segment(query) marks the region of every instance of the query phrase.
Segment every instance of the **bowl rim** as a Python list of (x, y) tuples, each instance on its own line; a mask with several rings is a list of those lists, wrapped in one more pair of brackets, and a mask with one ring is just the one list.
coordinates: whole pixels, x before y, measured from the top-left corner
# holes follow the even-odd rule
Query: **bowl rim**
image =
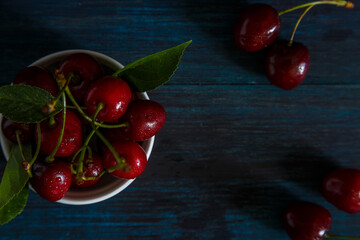
[[(55, 202), (70, 205), (84, 205), (97, 203), (108, 199), (116, 195), (128, 187), (136, 179), (118, 179), (114, 177), (114, 181), (110, 183), (102, 188), (96, 189), (90, 189), (87, 197), (79, 197), (88, 189), (73, 189), (71, 187), (67, 194), (61, 199)], [(76, 53), (86, 53), (92, 56), (104, 65), (104, 61), (105, 62), (115, 68), (123, 68), (124, 66), (120, 63), (114, 59), (104, 54), (95, 51), (83, 49), (72, 49), (68, 50), (64, 50), (52, 53), (40, 58), (28, 66), (36, 65), (37, 66), (43, 66), (55, 59), (62, 59), (71, 54)], [(2, 130), (0, 127), (0, 142), (2, 151), (7, 162), (9, 157), (11, 142), (6, 139), (2, 132)], [(155, 139), (155, 135), (149, 139), (143, 142), (141, 145), (145, 152), (147, 157), (148, 162), (154, 145)], [(137, 94), (138, 98), (148, 100), (150, 99), (146, 92), (139, 92), (135, 94)], [(0, 114), (0, 124), (3, 118), (2, 114)], [(29, 188), (36, 192), (31, 186), (29, 183)]]

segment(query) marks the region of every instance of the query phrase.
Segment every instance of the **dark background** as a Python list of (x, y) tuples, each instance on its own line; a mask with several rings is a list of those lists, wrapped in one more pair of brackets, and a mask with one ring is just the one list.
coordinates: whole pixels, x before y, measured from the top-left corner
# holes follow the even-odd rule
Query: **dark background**
[[(285, 91), (270, 85), (264, 74), (263, 63), (265, 51), (249, 54), (235, 49), (232, 39), (232, 30), (238, 12), (246, 5), (258, 1), (224, 0), (187, 0), (177, 1), (159, 0), (155, 1), (129, 0), (122, 1), (108, 0), (98, 1), (0, 0), (0, 79), (2, 85), (10, 83), (17, 72), (42, 56), (64, 49), (90, 49), (109, 55), (125, 65), (137, 59), (192, 39), (193, 43), (187, 49), (177, 72), (169, 83), (149, 93), (150, 98), (163, 104), (167, 112), (167, 122), (156, 138), (154, 149), (145, 172), (125, 190), (109, 200), (94, 205), (71, 206), (48, 202), (31, 191), (27, 205), (22, 214), (5, 226), (0, 226), (0, 239), (243, 239), (288, 239), (281, 222), (281, 212), (292, 200), (308, 200), (325, 206), (333, 214), (333, 225), (330, 232), (334, 234), (359, 235), (360, 215), (343, 213), (325, 201), (319, 190), (321, 180), (326, 173), (337, 167), (360, 167), (360, 125), (359, 48), (360, 3), (355, 1), (356, 9), (350, 10), (333, 6), (318, 6), (312, 9), (302, 22), (294, 39), (310, 48), (311, 64), (308, 75), (301, 86), (292, 91)], [(281, 38), (289, 39), (293, 27), (301, 11), (297, 11), (283, 16)], [(285, 0), (264, 1), (281, 11), (307, 1)], [(5, 166), (5, 158), (1, 155), (1, 173)]]

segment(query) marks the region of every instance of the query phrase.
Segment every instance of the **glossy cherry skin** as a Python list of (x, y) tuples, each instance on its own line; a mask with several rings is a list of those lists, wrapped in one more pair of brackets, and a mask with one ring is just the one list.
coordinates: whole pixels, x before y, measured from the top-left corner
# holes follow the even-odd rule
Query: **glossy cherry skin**
[(154, 101), (150, 100), (135, 100), (129, 104), (128, 108), (125, 114), (121, 119), (121, 121), (128, 122), (131, 126), (119, 129), (124, 133), (122, 134), (135, 141), (142, 141), (146, 140), (150, 138), (160, 131), (164, 124), (166, 119), (166, 113), (162, 105)]
[[(54, 157), (65, 157), (69, 156), (73, 154), (81, 147), (82, 143), (82, 127), (81, 122), (78, 117), (73, 111), (67, 110), (66, 113), (66, 117), (64, 134), (59, 148)], [(58, 139), (60, 136), (62, 125), (63, 119), (62, 112), (55, 115), (55, 126), (50, 126), (48, 118), (40, 123), (41, 135), (41, 144), (40, 149), (43, 154), (48, 155), (52, 153), (56, 146)], [(37, 143), (37, 127), (35, 127), (35, 140)]]
[[(85, 157), (83, 161), (83, 172), (85, 177), (96, 177), (98, 178), (96, 178), (92, 180), (87, 180), (85, 181), (81, 184), (77, 183), (75, 174), (72, 174), (72, 184), (70, 185), (80, 188), (86, 188), (92, 186), (98, 182), (101, 178), (102, 177), (98, 177), (104, 169), (102, 160), (100, 156), (95, 154), (94, 154), (90, 160), (86, 154)], [(76, 171), (76, 168), (77, 158), (74, 165), (73, 166)]]
[(89, 88), (86, 94), (85, 99), (85, 105), (88, 111), (91, 115), (94, 114), (100, 102), (104, 104), (104, 108), (98, 113), (97, 118), (98, 120), (108, 122), (114, 122), (124, 114), (130, 101), (132, 97), (132, 93), (129, 86), (125, 81), (120, 78), (110, 76), (106, 76), (99, 79), (92, 84)]
[(322, 186), (322, 192), (325, 198), (331, 203), (339, 209), (349, 213), (355, 213), (360, 211), (360, 170), (354, 169), (337, 169), (326, 176), (323, 181)]
[[(147, 162), (147, 158), (145, 153), (141, 146), (137, 143), (132, 141), (119, 141), (112, 143), (112, 145), (119, 156), (125, 158), (127, 164), (129, 164), (131, 168), (131, 171), (125, 172), (119, 169), (112, 172), (110, 174), (116, 177), (120, 178), (129, 179), (133, 179), (137, 177), (145, 170)], [(117, 165), (117, 163), (113, 155), (109, 149), (107, 149), (104, 154), (104, 166), (106, 170)]]
[(17, 123), (3, 117), (2, 122), (2, 131), (6, 138), (11, 141), (15, 143), (17, 143), (16, 132), (18, 130), (20, 131), (19, 138), (20, 136), (20, 141), (23, 143), (28, 142), (31, 138), (32, 140), (33, 132), (33, 124)]
[(98, 61), (88, 54), (84, 53), (77, 53), (67, 56), (60, 64), (59, 69), (65, 76), (67, 79), (72, 72), (76, 77), (70, 83), (69, 88), (72, 94), (77, 101), (82, 102), (84, 101), (84, 97), (88, 87), (90, 86), (90, 84), (102, 76), (103, 76), (104, 72), (102, 67)]
[(278, 41), (272, 45), (267, 53), (265, 66), (266, 72), (267, 77), (270, 82), (276, 86), (285, 90), (290, 90), (296, 87), (301, 84), (307, 73), (309, 68), (310, 62), (310, 57), (309, 52), (306, 46), (300, 43), (295, 42), (294, 41), (290, 47), (287, 42), (283, 41)]
[(284, 213), (283, 220), (284, 220), (285, 228), (288, 234), (292, 240), (319, 240), (323, 239), (330, 228), (332, 223), (332, 219), (331, 215), (329, 211), (323, 207), (314, 203), (302, 201), (291, 203), (288, 207)]
[(32, 167), (32, 178), (30, 178), (30, 182), (35, 191), (42, 197), (50, 201), (57, 201), (64, 197), (70, 187), (71, 183), (71, 172), (69, 164), (58, 160), (56, 160), (52, 163), (47, 163), (40, 161), (36, 161)]
[(107, 141), (114, 142), (120, 140), (127, 141), (132, 140), (129, 137), (125, 136), (122, 130), (122, 128), (104, 128), (102, 129), (101, 129), (104, 136), (109, 140)]
[(43, 89), (47, 91), (55, 97), (57, 95), (58, 91), (58, 87), (56, 82), (52, 75), (46, 70), (40, 67), (36, 66), (29, 66), (31, 67), (27, 67), (22, 70), (16, 75), (14, 79), (13, 84), (23, 84), (38, 87)]
[(243, 9), (238, 18), (235, 25), (234, 32), (234, 41), (238, 48), (248, 52), (253, 52), (258, 51), (266, 47), (276, 40), (275, 39), (279, 36), (281, 23), (278, 13), (272, 6), (265, 4), (257, 3), (259, 4), (252, 4)]

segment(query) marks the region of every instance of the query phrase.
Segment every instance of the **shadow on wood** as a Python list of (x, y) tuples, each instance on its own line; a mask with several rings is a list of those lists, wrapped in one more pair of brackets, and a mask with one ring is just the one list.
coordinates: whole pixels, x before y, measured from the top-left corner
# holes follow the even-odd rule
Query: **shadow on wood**
[(227, 58), (246, 69), (253, 72), (263, 74), (265, 73), (263, 65), (265, 58), (265, 51), (261, 51), (252, 53), (243, 52), (236, 47), (233, 40), (233, 31), (237, 17), (243, 8), (248, 5), (248, 1), (240, 0), (241, 1), (231, 0), (212, 0), (208, 1), (188, 1), (183, 5), (184, 7), (183, 11), (188, 18), (197, 24), (202, 31), (206, 33), (209, 37), (205, 39), (194, 39), (194, 43), (196, 42), (203, 47), (211, 48), (213, 50), (222, 54), (225, 53)]
[[(230, 218), (235, 222), (239, 222), (246, 221), (250, 218), (252, 220), (276, 230), (283, 230), (283, 225), (281, 216), (285, 208), (293, 201), (298, 200), (317, 201), (321, 199), (325, 201), (321, 196), (320, 185), (323, 178), (327, 173), (336, 167), (335, 163), (319, 150), (310, 146), (297, 144), (297, 147), (287, 146), (270, 146), (275, 149), (272, 151), (283, 153), (278, 155), (274, 154), (268, 159), (260, 161), (249, 162), (236, 159), (228, 159), (226, 155), (204, 156), (208, 160), (203, 159), (197, 164), (192, 164), (192, 173), (185, 174), (192, 178), (199, 189), (198, 193), (192, 193), (198, 196), (197, 201), (203, 202), (203, 206), (209, 205), (209, 209), (197, 210), (197, 217), (192, 220), (200, 223), (207, 214), (209, 218), (217, 218), (220, 222)], [(192, 222), (188, 219), (183, 223), (188, 226)], [(188, 203), (193, 204), (191, 199), (189, 198)], [(224, 233), (230, 233), (225, 228)], [(184, 177), (184, 172), (180, 175)], [(224, 161), (220, 161), (221, 157)]]
[[(0, 1), (0, 18), (1, 22), (0, 27), (1, 36), (0, 41), (0, 60), (1, 84), (10, 84), (15, 76), (19, 71), (38, 59), (48, 54), (61, 50), (79, 47), (77, 45), (69, 40), (68, 36), (61, 36), (53, 31), (38, 24), (41, 22), (34, 22), (16, 13), (12, 10), (6, 8)], [(3, 154), (1, 154), (0, 169), (1, 177), (6, 163)]]
[(7, 9), (4, 5), (0, 3), (0, 16), (1, 21), (0, 30), (1, 34), (0, 45), (0, 53), (1, 51), (0, 60), (1, 64), (0, 68), (1, 76), (1, 81), (3, 84), (12, 82), (14, 76), (23, 68), (40, 58), (48, 54), (61, 50), (75, 48), (79, 48), (76, 44), (71, 41), (69, 36), (62, 36), (51, 29), (45, 28), (41, 26), (41, 20), (36, 22), (16, 13), (16, 12), (11, 9)]

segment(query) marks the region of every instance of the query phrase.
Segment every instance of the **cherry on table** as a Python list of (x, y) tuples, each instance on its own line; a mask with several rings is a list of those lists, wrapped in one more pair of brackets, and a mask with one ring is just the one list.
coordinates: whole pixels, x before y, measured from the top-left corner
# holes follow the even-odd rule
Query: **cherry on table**
[[(76, 174), (72, 174), (72, 181), (71, 185), (80, 188), (86, 188), (92, 186), (98, 182), (101, 178), (101, 176), (99, 176), (104, 169), (102, 159), (99, 155), (96, 154), (92, 155), (92, 159), (89, 159), (87, 153), (83, 161), (83, 169), (84, 177), (87, 178), (93, 178), (95, 179), (87, 180), (82, 183), (77, 182), (76, 178)], [(76, 159), (73, 164), (74, 168), (75, 170), (76, 168), (77, 159)]]
[(322, 192), (325, 198), (331, 203), (339, 209), (349, 213), (355, 213), (360, 211), (360, 170), (347, 168), (335, 170), (328, 174), (324, 179), (322, 185)]
[(16, 75), (14, 79), (13, 84), (23, 84), (38, 87), (43, 89), (47, 91), (55, 97), (58, 93), (58, 87), (56, 82), (53, 76), (46, 70), (38, 66), (31, 66), (23, 69)]
[(35, 191), (42, 197), (47, 200), (52, 201), (57, 201), (64, 197), (70, 187), (71, 183), (71, 172), (69, 164), (58, 160), (56, 160), (52, 163), (46, 163), (41, 161), (37, 161), (33, 164), (32, 169), (32, 177), (30, 178), (30, 182)]
[(126, 112), (120, 121), (129, 123), (129, 127), (118, 128), (122, 131), (123, 135), (135, 141), (143, 141), (148, 139), (158, 133), (163, 126), (165, 122), (166, 118), (166, 113), (162, 105), (154, 101), (150, 100), (135, 100), (129, 104), (128, 108)]
[(257, 3), (259, 4), (252, 4), (246, 7), (239, 15), (235, 25), (234, 32), (234, 41), (237, 46), (241, 49), (248, 52), (253, 52), (258, 51), (266, 47), (272, 43), (278, 36), (280, 31), (281, 22), (278, 13), (271, 5), (265, 4)]
[[(57, 157), (65, 157), (69, 156), (73, 154), (81, 147), (82, 143), (82, 127), (81, 122), (77, 115), (73, 112), (69, 110), (66, 110), (65, 128), (62, 140), (59, 148), (54, 156)], [(62, 126), (63, 118), (62, 111), (54, 116), (55, 124), (51, 126), (48, 118), (40, 123), (41, 135), (41, 142), (40, 149), (43, 154), (50, 155), (54, 150), (57, 144), (58, 140), (60, 136)], [(35, 139), (37, 144), (37, 127), (35, 127)]]
[[(116, 177), (120, 178), (129, 179), (133, 179), (137, 177), (145, 170), (147, 162), (147, 158), (145, 153), (141, 146), (137, 143), (132, 141), (119, 141), (112, 143), (113, 147), (119, 156), (119, 157), (124, 158), (127, 164), (131, 167), (131, 171), (123, 171), (120, 169), (110, 172), (110, 174)], [(104, 166), (107, 170), (117, 165), (117, 162), (112, 152), (108, 148), (104, 154)]]
[(284, 211), (283, 219), (285, 226), (286, 231), (292, 240), (319, 240), (323, 239), (326, 235), (330, 228), (332, 223), (332, 219), (331, 215), (329, 211), (323, 207), (317, 204), (309, 202), (303, 201), (298, 201), (289, 205), (285, 212)]
[(23, 143), (28, 142), (31, 138), (32, 140), (33, 132), (33, 125), (31, 124), (20, 123), (14, 122), (4, 117), (3, 116), (1, 128), (2, 126), (2, 131), (5, 137), (9, 140), (15, 143), (17, 143), (17, 139), (16, 134), (17, 130), (19, 133), (19, 137), (21, 142)]
[(266, 72), (267, 77), (270, 82), (276, 86), (285, 90), (290, 90), (298, 86), (302, 82), (306, 75), (308, 71), (310, 63), (310, 59), (309, 52), (306, 46), (300, 43), (294, 42), (290, 45), (285, 41), (276, 41), (270, 48), (267, 53), (265, 66)]
[(132, 97), (132, 93), (130, 88), (126, 82), (120, 78), (118, 78), (111, 76), (106, 76), (99, 79), (92, 84), (89, 88), (85, 96), (85, 105), (87, 110), (90, 114), (94, 114), (98, 107), (99, 103), (102, 103), (104, 107), (98, 114), (97, 117), (98, 120), (108, 122), (113, 122), (120, 118), (125, 112), (130, 101)]
[(99, 78), (104, 75), (104, 71), (100, 63), (94, 58), (90, 55), (85, 53), (75, 53), (66, 57), (60, 64), (59, 69), (64, 75), (67, 79), (72, 73), (75, 77), (71, 81), (69, 85), (70, 91), (76, 100), (80, 102), (83, 102), (86, 91), (90, 84)]

